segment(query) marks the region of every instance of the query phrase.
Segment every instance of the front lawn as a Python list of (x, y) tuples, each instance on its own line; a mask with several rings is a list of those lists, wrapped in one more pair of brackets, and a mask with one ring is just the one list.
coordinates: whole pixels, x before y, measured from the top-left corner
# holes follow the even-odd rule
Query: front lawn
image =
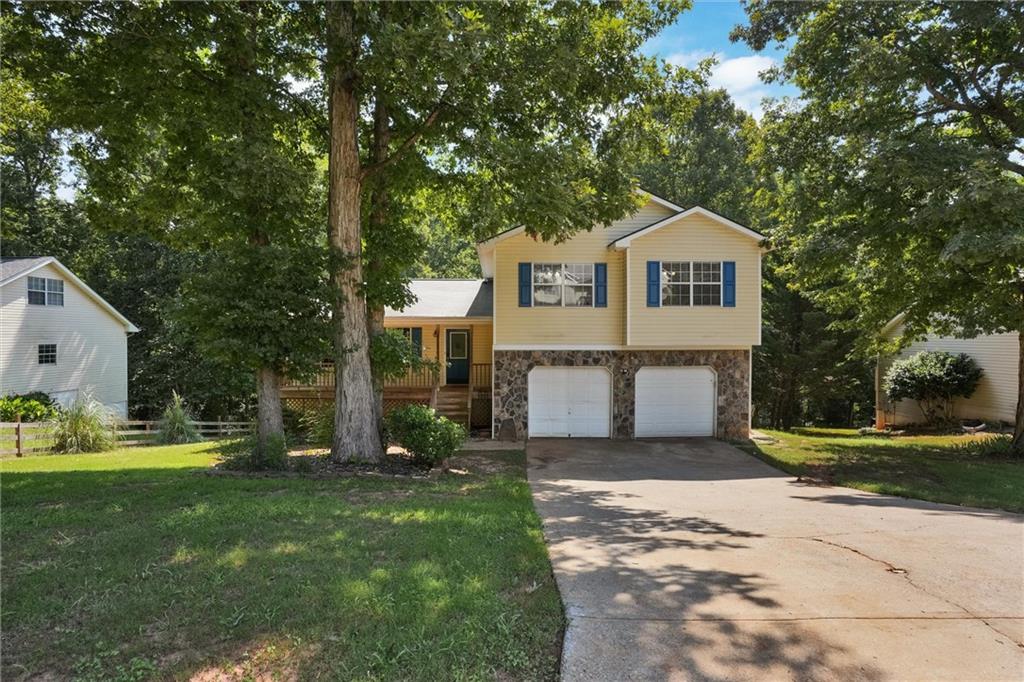
[(940, 436), (903, 436), (897, 437), (861, 436), (853, 429), (825, 429), (805, 428), (791, 432), (763, 431), (778, 441), (774, 443), (752, 443), (741, 446), (773, 465), (788, 472), (834, 484), (868, 491), (939, 502), (1024, 512), (1024, 460), (972, 457), (955, 448), (973, 437), (964, 435)]
[(557, 675), (562, 610), (524, 473), (523, 453), (477, 453), (463, 461), (468, 472), (421, 480), (361, 477), (327, 480), (213, 477), (196, 472), (215, 457), (211, 445), (137, 448), (96, 455), (39, 456), (2, 461), (2, 679), (104, 679), (193, 678), (392, 680), (549, 679)]

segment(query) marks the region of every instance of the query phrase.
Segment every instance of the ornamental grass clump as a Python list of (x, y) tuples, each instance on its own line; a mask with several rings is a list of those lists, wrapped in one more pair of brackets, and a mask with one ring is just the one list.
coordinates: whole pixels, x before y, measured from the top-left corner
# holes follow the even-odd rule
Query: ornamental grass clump
[(116, 445), (115, 419), (113, 414), (90, 394), (86, 393), (76, 398), (72, 404), (59, 412), (54, 424), (53, 436), (54, 440), (53, 451), (64, 453), (80, 453), (99, 452), (112, 449)]
[(157, 440), (162, 444), (182, 444), (200, 442), (202, 438), (184, 401), (178, 393), (172, 391), (172, 398), (171, 402), (162, 414), (158, 427), (158, 433)]

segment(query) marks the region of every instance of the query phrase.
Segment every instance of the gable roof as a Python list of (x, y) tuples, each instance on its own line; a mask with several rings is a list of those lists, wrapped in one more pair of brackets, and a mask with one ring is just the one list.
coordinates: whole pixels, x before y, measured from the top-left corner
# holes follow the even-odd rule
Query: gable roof
[(416, 300), (403, 310), (386, 309), (385, 316), (389, 318), (491, 318), (493, 313), (493, 288), (491, 280), (473, 279), (415, 279), (410, 282), (409, 288)]
[(767, 238), (764, 235), (701, 206), (696, 205), (648, 226), (644, 227), (611, 242), (608, 246), (618, 248), (625, 248), (634, 240), (692, 215), (699, 215), (710, 219), (745, 236), (761, 241)]
[(139, 332), (138, 328), (65, 266), (54, 257), (27, 257), (25, 258), (6, 258), (0, 259), (0, 287), (5, 286), (47, 265), (51, 265), (69, 281), (82, 291), (100, 307), (110, 314), (122, 324), (129, 333)]

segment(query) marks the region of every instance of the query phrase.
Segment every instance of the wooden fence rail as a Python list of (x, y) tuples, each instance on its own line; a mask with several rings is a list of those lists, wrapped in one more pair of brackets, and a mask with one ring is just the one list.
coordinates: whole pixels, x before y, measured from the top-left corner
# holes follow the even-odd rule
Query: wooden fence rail
[[(0, 455), (21, 455), (51, 451), (53, 438), (53, 424), (46, 422), (0, 422)], [(159, 421), (121, 420), (114, 425), (119, 446), (139, 446), (156, 444), (159, 433)], [(247, 435), (253, 431), (253, 423), (242, 421), (192, 421), (203, 440), (213, 440)]]

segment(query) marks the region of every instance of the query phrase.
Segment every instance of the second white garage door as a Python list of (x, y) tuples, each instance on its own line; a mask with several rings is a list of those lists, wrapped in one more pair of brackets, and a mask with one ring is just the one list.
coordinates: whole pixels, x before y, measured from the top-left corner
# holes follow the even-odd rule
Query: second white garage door
[(528, 378), (528, 429), (530, 437), (610, 437), (611, 377), (608, 371), (602, 368), (583, 367), (537, 367), (530, 371)]
[(716, 392), (714, 371), (707, 367), (644, 367), (637, 371), (635, 386), (635, 437), (712, 436), (714, 432)]

